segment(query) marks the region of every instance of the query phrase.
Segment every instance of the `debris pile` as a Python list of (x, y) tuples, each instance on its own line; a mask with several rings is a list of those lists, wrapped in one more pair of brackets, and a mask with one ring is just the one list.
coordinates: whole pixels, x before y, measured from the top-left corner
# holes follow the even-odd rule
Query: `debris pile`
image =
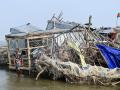
[(112, 82), (116, 79), (119, 79), (120, 77), (120, 69), (113, 69), (111, 70), (107, 68), (104, 68), (100, 66), (92, 66), (88, 64), (87, 63), (87, 67), (83, 68), (81, 66), (70, 61), (64, 62), (58, 59), (56, 60), (57, 59), (52, 59), (47, 56), (44, 53), (43, 56), (42, 54), (38, 60), (37, 59), (36, 67), (39, 72), (36, 78), (36, 80), (38, 79), (39, 75), (43, 73), (44, 72), (48, 73), (49, 71), (49, 74), (53, 75), (53, 78), (51, 79), (55, 80), (60, 78), (63, 77), (65, 78), (66, 82), (73, 83), (78, 83), (83, 84), (85, 83), (92, 84), (109, 85), (114, 85), (119, 83)]
[[(38, 72), (39, 72), (36, 78), (36, 80), (38, 79), (41, 74), (45, 72), (46, 73), (54, 80), (61, 78), (64, 78), (65, 81), (71, 83), (78, 83), (82, 84), (86, 83), (89, 84), (109, 85), (116, 85), (120, 83), (120, 63), (120, 51), (119, 53), (120, 50), (112, 48), (113, 47), (116, 45), (116, 44), (110, 41), (111, 40), (107, 38), (101, 35), (100, 35), (92, 30), (91, 29), (90, 24), (91, 26), (91, 16), (89, 19), (89, 23), (87, 27), (86, 26), (82, 26), (79, 24), (78, 24), (75, 26), (60, 33), (54, 34), (52, 40), (52, 45), (47, 47), (51, 48), (51, 50), (47, 50), (47, 48), (44, 49), (46, 50), (42, 50), (36, 54), (37, 56), (35, 59), (35, 66)], [(50, 53), (46, 52), (48, 51), (52, 52)], [(112, 47), (108, 47), (111, 46), (113, 46)], [(60, 22), (62, 21), (57, 21)]]
[[(36, 79), (37, 80), (41, 74), (45, 73), (54, 80), (62, 78), (63, 79), (67, 82), (74, 83), (82, 83), (106, 85), (115, 85), (120, 83), (120, 49), (116, 48), (120, 46), (119, 40), (120, 34), (117, 34), (120, 30), (116, 28), (114, 33), (112, 28), (107, 28), (110, 29), (110, 33), (105, 33), (107, 32), (106, 28), (101, 28), (97, 30), (97, 28), (93, 28), (91, 20), (92, 16), (89, 17), (89, 22), (85, 24), (82, 24), (74, 22), (68, 22), (63, 21), (62, 14), (62, 12), (57, 18), (54, 14), (54, 16), (49, 20), (47, 25), (46, 30), (42, 30), (34, 26), (29, 23), (28, 24), (13, 28), (10, 29), (10, 34), (9, 34), (5, 36), (9, 47), (4, 50), (0, 51), (0, 64), (1, 62), (2, 61), (8, 62), (7, 60), (5, 61), (4, 58), (7, 54), (8, 53), (9, 64), (9, 68), (12, 69), (16, 69), (16, 66), (18, 66), (24, 70), (29, 70), (29, 74), (33, 73), (31, 72), (38, 72)], [(117, 37), (117, 40), (114, 39)], [(19, 60), (19, 64), (17, 63)], [(105, 30), (105, 32), (104, 31), (100, 30)]]

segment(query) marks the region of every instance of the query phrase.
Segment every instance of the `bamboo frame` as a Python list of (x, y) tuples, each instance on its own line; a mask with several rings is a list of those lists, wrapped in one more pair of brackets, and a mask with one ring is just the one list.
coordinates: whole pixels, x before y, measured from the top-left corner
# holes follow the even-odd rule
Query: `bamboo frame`
[[(35, 48), (43, 48), (47, 46), (36, 46), (36, 47), (30, 47), (30, 45), (29, 45), (30, 43), (29, 42), (30, 42), (30, 40), (40, 39), (39, 38), (52, 38), (54, 36), (49, 34), (48, 36), (47, 34), (39, 35), (39, 36), (38, 35), (35, 35), (33, 34), (33, 35), (22, 36), (20, 37), (21, 36), (17, 37), (17, 36), (9, 36), (9, 35), (6, 35), (6, 40), (8, 44), (7, 45), (8, 45), (8, 50), (7, 51), (8, 52), (8, 59), (9, 59), (9, 69), (15, 69), (15, 66), (12, 65), (11, 60), (13, 59), (10, 57), (10, 50), (14, 50), (14, 49), (11, 49), (9, 48), (10, 47), (10, 40), (16, 40), (16, 42), (18, 42), (19, 41), (19, 39), (26, 39), (28, 41), (26, 42), (27, 43), (27, 47), (26, 48), (19, 48), (19, 50), (27, 50), (27, 52), (28, 54), (27, 54), (27, 58), (22, 58), (26, 60), (28, 59), (28, 67), (25, 66), (22, 67), (22, 69), (24, 69), (24, 70), (29, 70), (29, 74), (30, 74), (30, 69), (31, 69), (31, 57), (30, 56), (31, 55), (31, 52), (30, 53), (31, 49), (35, 49)], [(17, 47), (18, 47), (18, 43), (17, 43)], [(47, 40), (48, 41), (48, 40)], [(47, 42), (48, 43), (48, 42)]]

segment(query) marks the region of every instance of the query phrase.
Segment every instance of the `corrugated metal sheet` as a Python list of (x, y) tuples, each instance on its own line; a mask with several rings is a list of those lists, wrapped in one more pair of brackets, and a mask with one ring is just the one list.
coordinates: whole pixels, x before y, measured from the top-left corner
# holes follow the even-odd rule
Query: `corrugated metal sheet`
[(97, 29), (96, 32), (99, 33), (105, 33), (105, 34), (113, 32), (113, 29), (111, 28), (99, 28), (101, 29)]
[(29, 33), (37, 31), (43, 31), (41, 30), (37, 27), (32, 25), (29, 23), (28, 24), (17, 27), (13, 28), (10, 29), (11, 34), (26, 33)]
[(47, 26), (46, 30), (50, 30), (54, 28), (61, 29), (70, 29), (77, 25), (78, 25), (78, 23), (72, 22), (68, 22), (60, 21), (62, 22), (56, 21), (49, 21)]

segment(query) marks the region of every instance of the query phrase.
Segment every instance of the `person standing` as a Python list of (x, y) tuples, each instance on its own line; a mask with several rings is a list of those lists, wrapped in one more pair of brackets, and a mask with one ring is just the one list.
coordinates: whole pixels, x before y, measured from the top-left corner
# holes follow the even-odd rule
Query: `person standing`
[(23, 65), (23, 61), (22, 56), (23, 55), (19, 54), (19, 49), (17, 48), (15, 52), (15, 58), (14, 63), (15, 61), (15, 68), (18, 76), (19, 78), (22, 73), (22, 69), (21, 68)]

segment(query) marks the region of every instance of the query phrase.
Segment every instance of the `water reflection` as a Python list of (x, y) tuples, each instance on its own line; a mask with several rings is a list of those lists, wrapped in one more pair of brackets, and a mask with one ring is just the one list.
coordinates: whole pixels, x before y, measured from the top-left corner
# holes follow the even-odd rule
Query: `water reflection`
[(3, 70), (0, 70), (0, 90), (120, 90), (120, 88), (118, 87), (105, 87), (93, 86), (77, 85), (73, 85), (62, 82), (55, 81), (49, 80), (41, 79), (37, 81), (34, 79), (27, 77), (22, 76), (21, 78), (18, 78), (16, 74), (14, 73)]

